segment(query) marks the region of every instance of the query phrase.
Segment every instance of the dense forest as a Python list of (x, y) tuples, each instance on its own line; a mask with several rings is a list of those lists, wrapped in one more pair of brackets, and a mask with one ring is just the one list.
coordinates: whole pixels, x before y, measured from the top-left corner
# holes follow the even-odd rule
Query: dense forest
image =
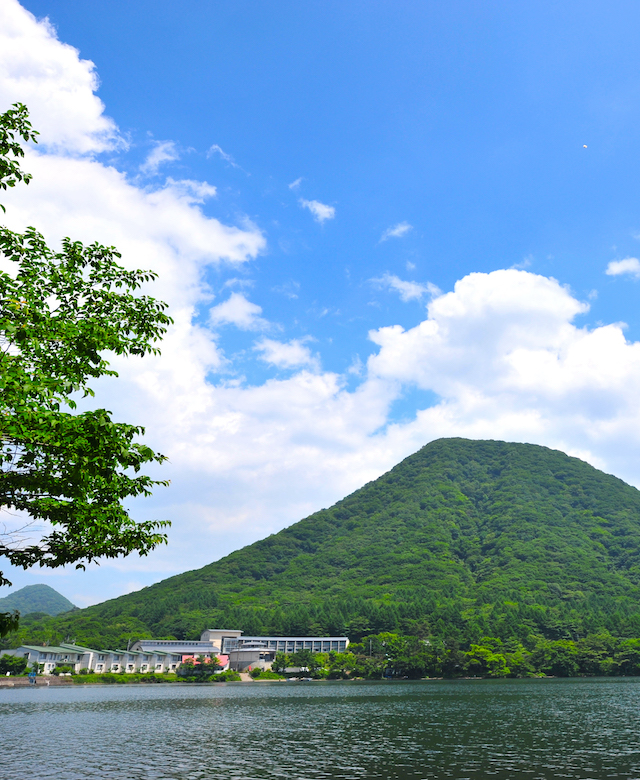
[(20, 631), (3, 639), (3, 646), (70, 639), (94, 648), (122, 647), (135, 638), (196, 638), (207, 626), (242, 630), (248, 634), (305, 635), (348, 635), (353, 643), (386, 632), (427, 640), (430, 645), (466, 653), (489, 637), (500, 646), (533, 652), (545, 642), (582, 642), (586, 637), (609, 636), (622, 640), (640, 638), (640, 491), (561, 452), (534, 445), (455, 439), (433, 441), (387, 473), (331, 507), (318, 512), (284, 530), (209, 565), (99, 605), (51, 618), (35, 615), (22, 619)]

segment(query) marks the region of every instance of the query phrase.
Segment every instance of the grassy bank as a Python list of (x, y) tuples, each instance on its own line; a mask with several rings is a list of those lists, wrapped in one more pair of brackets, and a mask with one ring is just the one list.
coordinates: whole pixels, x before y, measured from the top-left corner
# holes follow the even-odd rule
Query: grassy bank
[(101, 674), (86, 674), (75, 675), (71, 678), (74, 684), (120, 684), (143, 683), (149, 684), (160, 683), (172, 683), (184, 681), (175, 674), (164, 674), (134, 673), (130, 674), (108, 673)]
[(217, 674), (212, 674), (205, 677), (186, 676), (173, 673), (162, 674), (146, 673), (123, 673), (81, 674), (75, 675), (71, 678), (74, 684), (145, 684), (199, 682), (233, 682), (241, 680), (240, 675), (234, 672), (224, 672)]

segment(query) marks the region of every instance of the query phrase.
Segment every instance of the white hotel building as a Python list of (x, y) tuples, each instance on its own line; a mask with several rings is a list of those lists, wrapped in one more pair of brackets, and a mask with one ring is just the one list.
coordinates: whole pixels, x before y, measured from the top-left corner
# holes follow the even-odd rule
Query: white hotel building
[(167, 652), (176, 652), (189, 649), (192, 656), (204, 655), (205, 658), (218, 657), (225, 668), (229, 668), (235, 671), (243, 671), (250, 667), (270, 668), (276, 653), (280, 652), (291, 654), (300, 650), (309, 650), (313, 652), (344, 652), (350, 643), (348, 637), (303, 637), (243, 636), (242, 631), (234, 630), (208, 629), (202, 633), (200, 641), (184, 642), (176, 640), (140, 640), (133, 645), (134, 650), (147, 653), (163, 650)]
[(130, 650), (126, 651), (96, 650), (72, 644), (63, 643), (58, 646), (40, 646), (24, 645), (15, 649), (5, 650), (0, 653), (26, 658), (30, 667), (37, 663), (45, 675), (52, 674), (57, 667), (69, 667), (76, 673), (83, 669), (98, 673), (112, 672), (117, 673), (152, 672), (156, 673), (175, 672), (182, 661), (182, 656), (176, 653), (159, 652), (155, 653), (138, 653)]
[(202, 656), (206, 659), (218, 658), (223, 668), (242, 671), (250, 667), (269, 668), (277, 652), (290, 654), (302, 650), (314, 652), (345, 652), (349, 643), (348, 637), (255, 637), (243, 636), (241, 631), (231, 630), (208, 629), (203, 632), (199, 641), (138, 639), (129, 650), (96, 650), (73, 644), (62, 643), (58, 646), (40, 646), (24, 645), (14, 649), (1, 651), (0, 653), (26, 658), (30, 667), (37, 662), (45, 675), (50, 674), (58, 667), (70, 667), (76, 673), (83, 669), (93, 672), (156, 673), (175, 672), (182, 662)]

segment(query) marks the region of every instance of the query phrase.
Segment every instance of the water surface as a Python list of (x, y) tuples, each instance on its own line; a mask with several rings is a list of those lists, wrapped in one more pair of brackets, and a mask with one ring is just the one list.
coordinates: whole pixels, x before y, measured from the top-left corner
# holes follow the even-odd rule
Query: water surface
[(247, 780), (345, 778), (495, 780), (567, 778), (640, 780), (640, 680), (632, 679), (578, 680), (260, 683), (256, 684), (84, 686), (0, 690), (0, 780), (83, 780), (100, 777), (109, 780)]

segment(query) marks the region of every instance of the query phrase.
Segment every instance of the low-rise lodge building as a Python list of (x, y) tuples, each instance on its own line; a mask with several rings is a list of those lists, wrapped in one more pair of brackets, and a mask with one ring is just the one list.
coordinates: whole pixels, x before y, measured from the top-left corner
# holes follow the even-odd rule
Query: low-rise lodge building
[(182, 661), (182, 655), (164, 652), (150, 653), (140, 653), (129, 650), (96, 650), (76, 645), (63, 643), (58, 646), (41, 646), (25, 645), (9, 650), (5, 650), (0, 653), (26, 658), (30, 667), (37, 663), (45, 675), (52, 674), (56, 668), (68, 667), (77, 674), (82, 668), (97, 673), (111, 672), (115, 673), (156, 672), (154, 673), (175, 672)]
[(241, 631), (208, 629), (202, 633), (200, 640), (137, 640), (129, 650), (96, 650), (78, 645), (62, 643), (57, 646), (42, 646), (24, 645), (14, 649), (1, 651), (0, 653), (26, 658), (30, 667), (37, 663), (45, 675), (52, 674), (57, 667), (69, 667), (76, 673), (83, 669), (97, 673), (155, 673), (176, 672), (179, 665), (183, 662), (203, 657), (208, 663), (216, 657), (223, 668), (241, 671), (254, 667), (270, 668), (277, 651), (289, 654), (302, 650), (314, 652), (344, 652), (350, 643), (347, 637), (255, 637), (243, 636)]

